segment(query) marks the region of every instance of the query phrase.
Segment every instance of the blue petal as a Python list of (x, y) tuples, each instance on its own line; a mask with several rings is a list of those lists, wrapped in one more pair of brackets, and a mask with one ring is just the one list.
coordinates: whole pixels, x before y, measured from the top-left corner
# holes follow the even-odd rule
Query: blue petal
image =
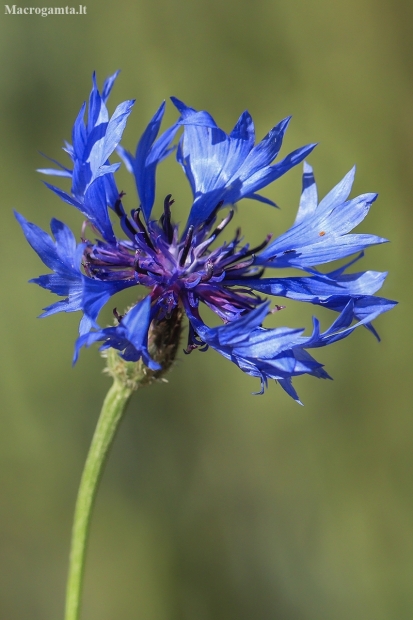
[(299, 207), (294, 225), (298, 224), (301, 221), (313, 215), (318, 205), (318, 197), (317, 188), (312, 167), (305, 161), (303, 167), (302, 192)]
[(74, 259), (76, 255), (77, 243), (74, 235), (68, 226), (54, 218), (51, 221), (51, 229), (56, 241), (56, 253), (65, 265), (70, 265), (75, 271), (75, 269), (79, 270), (79, 266), (74, 264)]
[(113, 87), (114, 83), (120, 72), (120, 70), (117, 70), (113, 75), (107, 78), (104, 82), (102, 90), (102, 100), (106, 103), (109, 96)]
[(117, 187), (115, 182), (114, 175), (109, 173), (103, 176), (103, 180), (105, 189), (106, 199), (106, 203), (113, 209), (116, 203), (119, 198), (119, 191)]
[(262, 141), (254, 147), (254, 127), (251, 117), (247, 111), (243, 113), (230, 135), (221, 130), (207, 113), (198, 113), (181, 102), (173, 100), (181, 113), (181, 119), (178, 123), (184, 124), (184, 136), (178, 149), (177, 158), (190, 182), (194, 198), (187, 225), (197, 227), (207, 220), (219, 204), (232, 204), (245, 197), (266, 201), (261, 197), (256, 195), (256, 192), (275, 180), (305, 158), (315, 145), (310, 145), (293, 152), (278, 164), (270, 165), (280, 150), (284, 134), (289, 122), (289, 118), (282, 121), (268, 133)]
[(271, 200), (258, 194), (254, 193), (243, 196), (246, 198), (252, 199), (274, 207), (279, 208), (277, 204)]
[(109, 216), (107, 205), (105, 184), (103, 178), (104, 177), (99, 177), (90, 185), (85, 194), (84, 201), (82, 207), (82, 211), (101, 234), (104, 239), (110, 243), (116, 243), (116, 239), (114, 234)]
[(330, 211), (346, 201), (350, 193), (354, 180), (356, 168), (354, 166), (345, 176), (325, 197), (320, 203), (318, 207), (319, 211), (323, 212), (326, 210)]
[(314, 323), (314, 327), (313, 334), (308, 338), (303, 338), (300, 344), (306, 348), (315, 348), (325, 346), (342, 339), (346, 337), (359, 326), (369, 323), (379, 316), (384, 311), (380, 308), (376, 308), (372, 313), (367, 315), (355, 324), (351, 325), (354, 314), (353, 300), (350, 300), (338, 317), (326, 332), (320, 334), (319, 329), (319, 325), (317, 319), (313, 319)]
[(291, 116), (284, 119), (268, 132), (268, 133), (255, 147), (251, 149), (249, 154), (243, 163), (239, 171), (240, 176), (244, 178), (252, 176), (263, 168), (268, 167), (278, 154), (281, 148), (284, 136), (290, 122)]
[(242, 198), (245, 194), (258, 191), (282, 176), (293, 167), (298, 164), (315, 148), (316, 144), (310, 144), (295, 150), (278, 163), (259, 170), (247, 178), (243, 184)]
[[(298, 400), (297, 395), (291, 384), (291, 377), (306, 374), (325, 379), (330, 378), (321, 365), (305, 349), (326, 346), (346, 337), (359, 326), (368, 324), (381, 313), (383, 309), (376, 309), (355, 324), (351, 325), (354, 314), (353, 302), (351, 299), (333, 324), (324, 333), (320, 332), (318, 319), (313, 319), (314, 327), (310, 337), (301, 336), (303, 330), (286, 328), (266, 329), (259, 326), (256, 320), (260, 311), (268, 308), (267, 303), (242, 318), (243, 324), (237, 332), (237, 321), (215, 328), (209, 328), (197, 317), (193, 315), (190, 307), (186, 308), (192, 326), (204, 342), (215, 349), (222, 355), (236, 364), (246, 373), (260, 378), (263, 389), (269, 378), (280, 382), (289, 395)], [(232, 333), (230, 337), (225, 336), (227, 329)], [(248, 326), (248, 318), (252, 315), (253, 319)]]
[(246, 357), (254, 359), (270, 360), (274, 358), (286, 349), (288, 349), (296, 343), (299, 336), (303, 333), (304, 329), (279, 328), (271, 330), (265, 329), (255, 331), (253, 337), (251, 333), (246, 344), (237, 344), (236, 351), (237, 356)]
[(75, 286), (80, 283), (73, 283), (76, 285), (71, 287), (66, 294), (71, 294), (66, 299), (60, 300), (49, 306), (45, 308), (43, 312), (39, 316), (39, 318), (44, 318), (51, 315), (62, 312), (76, 312), (82, 309), (81, 306), (81, 286), (76, 290)]
[(218, 127), (211, 115), (205, 111), (197, 111), (193, 108), (189, 107), (177, 98), (172, 96), (170, 99), (181, 114), (180, 120), (178, 121), (180, 125), (185, 125), (187, 124), (213, 128), (218, 128)]
[(22, 228), (25, 236), (28, 242), (38, 255), (46, 266), (53, 270), (57, 267), (63, 266), (61, 261), (57, 254), (55, 245), (51, 237), (36, 225), (27, 221), (22, 215), (15, 211), (14, 212), (15, 216)]
[(101, 309), (113, 295), (122, 290), (136, 285), (136, 280), (117, 280), (105, 281), (89, 278), (83, 275), (82, 280), (83, 284), (82, 299), (82, 307), (85, 313), (90, 319), (94, 321), (96, 320)]
[[(41, 152), (40, 153), (41, 155), (58, 166), (60, 169), (66, 172), (70, 175), (72, 174), (72, 171), (70, 170), (66, 167), (56, 160), (48, 156)], [(53, 174), (57, 172), (56, 170), (52, 169), (51, 168), (52, 172), (49, 174)], [(43, 170), (36, 170), (40, 172)]]
[(286, 248), (286, 243), (283, 243), (283, 249), (279, 248), (276, 241), (265, 249), (256, 259), (255, 264), (280, 268), (285, 267), (295, 267), (301, 269), (306, 269), (316, 265), (319, 265), (344, 258), (361, 251), (372, 245), (385, 243), (389, 240), (374, 235), (360, 234), (348, 234), (344, 236), (335, 237), (334, 234), (319, 242), (306, 246), (304, 242), (305, 232), (300, 236), (300, 240), (296, 239), (297, 243), (294, 245), (294, 239), (290, 241), (290, 245), (297, 247)]
[(75, 121), (72, 131), (73, 154), (76, 159), (82, 160), (84, 151), (86, 146), (87, 136), (86, 129), (84, 121), (84, 116), (86, 108), (86, 103), (83, 103), (81, 108)]
[(141, 357), (145, 364), (153, 370), (160, 370), (161, 366), (152, 360), (148, 353), (147, 346), (148, 331), (151, 319), (151, 301), (149, 296), (148, 296), (132, 308), (122, 320), (118, 326), (100, 330), (81, 335), (78, 339), (75, 346), (74, 363), (76, 362), (80, 348), (83, 346), (89, 346), (97, 341), (105, 341), (101, 348), (106, 348), (111, 347), (124, 352), (122, 356), (127, 361), (138, 361)]
[(254, 145), (255, 139), (255, 132), (253, 120), (251, 116), (248, 111), (244, 111), (241, 115), (230, 135), (230, 139), (239, 141), (240, 147), (245, 149), (246, 156), (248, 155)]
[(89, 331), (87, 332), (82, 329), (82, 332), (78, 338), (75, 344), (75, 349), (73, 359), (73, 364), (76, 364), (80, 351), (83, 346), (88, 347), (95, 343), (95, 342), (103, 340), (107, 338), (107, 334), (108, 328), (95, 331)]
[(380, 289), (386, 277), (386, 272), (365, 271), (353, 274), (338, 275), (335, 279), (329, 274), (320, 274), (309, 277), (264, 278), (260, 279), (237, 280), (225, 281), (232, 286), (247, 286), (262, 293), (287, 297), (301, 301), (316, 303), (320, 300), (325, 300), (334, 295), (372, 295)]
[(372, 203), (376, 200), (377, 194), (370, 193), (361, 195), (351, 200), (347, 200), (354, 178), (354, 167), (343, 179), (317, 206), (315, 202), (317, 196), (315, 183), (311, 167), (304, 164), (303, 191), (299, 209), (295, 223), (291, 228), (266, 247), (256, 259), (256, 264), (274, 267), (285, 267), (289, 266), (304, 269), (346, 257), (352, 254), (363, 250), (370, 245), (384, 243), (386, 239), (374, 235), (360, 234), (347, 234), (364, 219), (368, 212)]
[(148, 173), (146, 166), (146, 161), (157, 136), (159, 132), (165, 109), (165, 102), (163, 102), (149, 123), (140, 140), (137, 146), (133, 168), (139, 196), (141, 202), (142, 210), (146, 220), (148, 220), (154, 203), (155, 195), (155, 190), (154, 175)]
[(226, 345), (230, 344), (233, 345), (241, 342), (246, 339), (251, 331), (262, 324), (269, 311), (269, 302), (262, 304), (236, 321), (231, 322), (226, 325), (213, 328), (208, 328), (205, 324), (192, 314), (190, 307), (185, 307), (191, 322), (199, 336), (209, 344), (216, 341), (217, 344)]
[[(130, 343), (137, 351), (141, 351), (144, 356), (144, 360), (151, 360), (147, 354), (147, 345), (148, 331), (151, 320), (151, 299), (149, 295), (128, 311), (126, 315), (122, 320), (122, 327), (125, 331), (125, 335)], [(150, 367), (155, 370), (160, 370), (160, 365), (152, 361)]]
[(98, 139), (96, 135), (93, 140), (93, 145), (87, 160), (90, 164), (92, 174), (91, 181), (98, 176), (98, 170), (102, 167), (118, 145), (120, 141), (128, 119), (135, 101), (131, 100), (119, 104), (107, 125), (103, 125), (104, 131), (102, 137)]
[(303, 405), (303, 404), (300, 400), (298, 395), (292, 384), (291, 378), (286, 378), (282, 379), (280, 377), (277, 381), (280, 386), (284, 389), (287, 394), (295, 400), (298, 404)]
[(83, 207), (83, 205), (77, 199), (65, 192), (59, 188), (48, 183), (49, 182), (44, 182), (45, 185), (51, 190), (59, 196), (62, 200), (75, 207), (82, 211)]
[(80, 283), (80, 276), (73, 274), (54, 273), (39, 276), (28, 281), (35, 284), (60, 296), (65, 296), (69, 294), (73, 281), (78, 284)]
[(88, 122), (87, 128), (88, 134), (98, 125), (103, 123), (107, 123), (108, 119), (108, 112), (97, 87), (96, 79), (96, 75), (94, 71), (92, 78), (93, 86), (89, 99)]
[[(349, 301), (353, 300), (354, 318), (362, 319), (378, 310), (382, 313), (391, 309), (396, 305), (395, 301), (373, 296), (375, 292), (380, 289), (386, 277), (386, 272), (369, 271), (352, 274), (342, 274), (347, 265), (329, 274), (319, 274), (309, 277), (273, 278), (266, 278), (258, 279), (250, 278), (246, 281), (241, 279), (225, 281), (232, 286), (248, 285), (248, 287), (261, 293), (285, 297), (299, 301), (312, 303), (340, 312), (346, 307)], [(369, 323), (366, 327), (378, 337), (374, 329)]]
[(64, 201), (80, 210), (86, 217), (97, 229), (103, 237), (109, 242), (116, 243), (116, 241), (108, 213), (106, 195), (106, 190), (103, 177), (99, 177), (90, 185), (85, 194), (83, 201), (77, 200), (62, 190), (46, 182), (44, 184)]
[[(53, 159), (51, 160), (63, 170), (45, 169), (39, 169), (42, 173), (72, 178), (72, 188), (73, 200), (63, 191), (58, 195), (66, 201), (79, 208), (78, 203), (83, 204), (85, 195), (88, 188), (98, 177), (110, 175), (117, 170), (119, 164), (110, 165), (108, 159), (118, 145), (123, 132), (134, 101), (126, 101), (118, 105), (110, 120), (105, 103), (117, 76), (118, 72), (105, 81), (104, 88), (104, 94), (101, 96), (97, 87), (95, 74), (93, 74), (93, 86), (89, 99), (87, 126), (84, 121), (86, 103), (83, 104), (73, 126), (72, 135), (73, 146), (67, 144), (64, 150), (68, 152), (74, 163), (73, 173)], [(55, 192), (59, 193), (57, 189), (50, 186)], [(109, 204), (113, 205), (112, 196)]]
[(80, 271), (80, 263), (83, 250), (83, 244), (77, 245), (73, 234), (67, 226), (57, 220), (53, 219), (51, 223), (51, 228), (56, 240), (55, 244), (50, 236), (33, 224), (26, 221), (24, 217), (16, 213), (16, 217), (21, 225), (27, 240), (42, 260), (54, 273), (40, 276), (29, 281), (60, 296), (65, 296), (66, 298), (46, 307), (40, 316), (44, 317), (59, 312), (73, 312), (83, 309), (82, 296), (82, 275)]
[(155, 199), (155, 181), (157, 165), (171, 152), (170, 145), (180, 125), (174, 124), (169, 128), (156, 140), (160, 128), (164, 113), (165, 107), (165, 102), (163, 102), (149, 123), (137, 146), (135, 157), (122, 147), (118, 147), (118, 152), (124, 161), (128, 171), (134, 174), (137, 189), (141, 204), (143, 214), (146, 220), (149, 220)]
[(60, 170), (53, 169), (49, 168), (51, 169), (37, 169), (37, 172), (44, 174), (63, 177), (70, 178), (72, 178), (72, 171)]

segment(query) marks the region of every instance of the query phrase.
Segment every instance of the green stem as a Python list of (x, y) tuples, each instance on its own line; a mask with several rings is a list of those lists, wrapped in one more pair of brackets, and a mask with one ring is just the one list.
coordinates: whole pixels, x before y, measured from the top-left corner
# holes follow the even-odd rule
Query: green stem
[(91, 513), (99, 482), (108, 453), (123, 415), (126, 405), (134, 389), (123, 386), (116, 378), (104, 401), (98, 422), (87, 457), (79, 488), (75, 510), (72, 535), (68, 581), (67, 585), (66, 598), (65, 620), (79, 620), (80, 602), (84, 569), (86, 545), (88, 537)]

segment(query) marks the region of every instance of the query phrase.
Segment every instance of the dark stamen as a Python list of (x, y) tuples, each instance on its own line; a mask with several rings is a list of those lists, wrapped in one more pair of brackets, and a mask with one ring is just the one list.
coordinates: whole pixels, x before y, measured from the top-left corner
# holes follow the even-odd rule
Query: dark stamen
[(187, 348), (185, 349), (183, 349), (183, 353), (186, 355), (190, 354), (192, 351), (198, 348), (198, 345), (192, 344), (188, 344)]
[(81, 264), (84, 269), (87, 276), (91, 277), (92, 272), (91, 271), (89, 263), (85, 261), (82, 261)]
[(191, 244), (194, 231), (194, 226), (190, 226), (187, 233), (182, 252), (179, 262), (179, 264), (181, 267), (184, 265), (190, 249)]
[[(256, 273), (252, 273), (242, 274), (242, 280), (253, 279), (260, 279), (263, 275), (265, 271), (265, 268), (260, 268)], [(227, 280), (233, 278), (237, 275), (231, 272), (228, 276)]]
[(133, 266), (136, 273), (147, 276), (158, 277), (159, 277), (160, 274), (155, 271), (151, 270), (147, 268), (143, 268), (139, 265), (138, 258), (136, 258)]
[(189, 324), (188, 343), (186, 349), (182, 349), (185, 354), (190, 354), (193, 350), (198, 349), (201, 351), (207, 351), (208, 345), (203, 342), (195, 331), (191, 324)]
[[(252, 265), (253, 264), (255, 259), (255, 255), (252, 255), (249, 259), (239, 263), (235, 263), (225, 269), (228, 271), (236, 269), (244, 269)], [(241, 257), (245, 259), (245, 256)]]
[(164, 212), (160, 219), (160, 223), (166, 236), (168, 243), (171, 243), (173, 238), (173, 229), (171, 223), (171, 212), (170, 208), (175, 201), (172, 199), (171, 201), (172, 195), (170, 194), (165, 197), (164, 203)]
[(137, 231), (129, 218), (126, 214), (123, 207), (121, 199), (126, 194), (122, 191), (119, 196), (114, 205), (114, 210), (120, 219), (121, 226), (126, 235), (133, 241)]
[(85, 234), (87, 226), (89, 225), (89, 221), (87, 220), (85, 220), (82, 225), (81, 232), (81, 240), (82, 242), (86, 242), (86, 238)]
[(200, 279), (204, 282), (210, 280), (213, 275), (214, 271), (214, 264), (211, 262), (213, 261), (208, 260), (206, 263), (206, 274)]
[(119, 217), (126, 215), (125, 214), (121, 200), (125, 194), (123, 191), (121, 191), (118, 198), (115, 203), (114, 206), (114, 210)]
[(150, 238), (148, 233), (145, 227), (140, 218), (140, 213), (141, 209), (139, 208), (137, 209), (132, 211), (132, 217), (139, 230), (139, 234), (141, 234), (142, 235), (144, 239), (146, 244), (153, 250), (155, 250), (155, 249)]
[(203, 249), (198, 256), (203, 256), (207, 251), (210, 245), (214, 242), (216, 238), (220, 233), (228, 224), (231, 221), (234, 214), (234, 210), (231, 210), (229, 213), (214, 230), (208, 238), (201, 244)]
[[(239, 259), (233, 257), (236, 251), (237, 245), (239, 244), (241, 237), (241, 228), (238, 227), (234, 238), (232, 242), (222, 248), (223, 252), (222, 256), (226, 258), (220, 261), (220, 266), (231, 264), (231, 261)], [(243, 258), (244, 254), (240, 254), (238, 258)]]
[(206, 228), (213, 222), (216, 217), (217, 213), (224, 203), (223, 199), (222, 201), (219, 202), (210, 215), (209, 215), (204, 224), (205, 229)]
[(234, 215), (234, 210), (230, 210), (228, 214), (215, 229), (210, 236), (215, 238), (226, 227), (232, 219)]
[[(132, 234), (132, 240), (134, 237), (137, 233), (137, 231), (135, 227), (126, 214), (125, 214), (121, 216), (121, 225), (123, 224), (128, 231)], [(124, 232), (127, 233), (127, 232), (124, 228)]]
[(116, 307), (113, 310), (113, 314), (117, 321), (120, 323), (124, 315), (119, 314)]
[(134, 263), (134, 270), (139, 274), (144, 275), (148, 275), (148, 274), (147, 270), (142, 269), (139, 265), (138, 259), (136, 259)]
[(254, 255), (266, 247), (270, 241), (272, 237), (272, 234), (268, 234), (265, 240), (259, 245), (245, 252), (246, 253), (242, 256), (245, 258), (246, 257), (254, 254)]

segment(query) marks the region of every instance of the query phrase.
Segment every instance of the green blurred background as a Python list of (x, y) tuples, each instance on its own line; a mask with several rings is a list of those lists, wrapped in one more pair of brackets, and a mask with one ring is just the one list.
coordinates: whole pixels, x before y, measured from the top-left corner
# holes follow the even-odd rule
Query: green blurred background
[[(63, 138), (70, 139), (71, 125), (90, 88), (92, 70), (98, 71), (99, 83), (117, 68), (123, 69), (110, 104), (135, 96), (137, 101), (124, 138), (130, 149), (161, 100), (173, 94), (196, 108), (208, 109), (222, 127), (229, 131), (244, 108), (251, 110), (259, 138), (286, 114), (294, 115), (282, 153), (314, 140), (321, 143), (311, 157), (322, 196), (357, 162), (356, 192), (379, 191), (380, 198), (359, 230), (391, 238), (390, 244), (369, 250), (359, 268), (391, 271), (382, 294), (400, 301), (400, 306), (376, 322), (383, 341), (379, 345), (365, 329), (316, 354), (336, 381), (299, 378), (294, 382), (306, 407), (300, 407), (273, 383), (264, 397), (251, 396), (258, 383), (212, 351), (180, 357), (167, 385), (157, 385), (134, 396), (108, 462), (95, 509), (88, 557), (82, 619), (90, 620), (410, 620), (413, 616), (413, 425), (411, 399), (411, 304), (413, 25), (413, 4), (405, 0), (290, 1), (147, 0), (87, 3), (87, 16), (2, 16), (0, 20), (1, 194), (2, 198), (1, 271), (2, 280), (0, 482), (0, 617), (5, 620), (55, 620), (62, 618), (71, 522), (78, 482), (101, 402), (109, 385), (96, 349), (84, 351), (76, 368), (70, 367), (78, 317), (63, 314), (39, 321), (36, 317), (52, 295), (25, 282), (47, 271), (25, 241), (11, 213), (14, 207), (46, 230), (53, 215), (79, 231), (82, 217), (46, 190), (34, 168), (45, 165), (38, 150), (60, 159)], [(264, 192), (282, 207), (281, 212), (248, 200), (240, 205), (238, 217), (249, 240), (259, 242), (268, 231), (278, 234), (292, 223), (298, 203), (301, 171), (296, 169)], [(158, 197), (173, 192), (181, 221), (185, 217), (190, 195), (180, 172), (171, 159), (161, 168)], [(309, 327), (314, 308), (288, 303), (281, 316), (284, 324)], [(128, 207), (134, 207), (132, 181), (124, 176), (125, 189), (130, 189)], [(333, 316), (320, 315), (325, 327)]]

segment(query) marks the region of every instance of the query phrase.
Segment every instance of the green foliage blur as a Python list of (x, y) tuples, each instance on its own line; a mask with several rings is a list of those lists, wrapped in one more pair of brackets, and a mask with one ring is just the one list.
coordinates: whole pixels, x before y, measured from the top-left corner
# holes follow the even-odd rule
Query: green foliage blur
[[(285, 115), (293, 114), (283, 153), (309, 142), (320, 142), (311, 159), (322, 196), (356, 163), (358, 167), (354, 192), (378, 191), (381, 195), (359, 230), (390, 238), (391, 243), (368, 251), (359, 268), (390, 271), (382, 295), (401, 301), (397, 308), (377, 321), (380, 344), (365, 329), (317, 354), (335, 382), (300, 377), (294, 382), (306, 407), (299, 407), (274, 383), (263, 397), (251, 396), (258, 383), (212, 351), (180, 357), (168, 381), (139, 392), (133, 398), (108, 463), (95, 507), (87, 565), (82, 619), (93, 620), (410, 620), (413, 616), (413, 463), (411, 287), (413, 92), (413, 4), (407, 1), (247, 0), (142, 0), (98, 3), (87, 1), (87, 16), (0, 16), (1, 305), (0, 516), (0, 618), (7, 620), (55, 620), (62, 618), (71, 523), (78, 482), (101, 404), (110, 383), (96, 348), (83, 352), (75, 369), (70, 366), (79, 317), (61, 314), (41, 321), (35, 317), (53, 300), (50, 294), (26, 282), (46, 270), (24, 239), (11, 213), (14, 207), (46, 230), (53, 215), (80, 231), (81, 215), (47, 191), (35, 169), (46, 165), (39, 151), (61, 160), (63, 139), (70, 139), (71, 125), (90, 88), (92, 70), (97, 70), (99, 83), (117, 68), (123, 69), (110, 102), (136, 97), (137, 101), (125, 135), (125, 145), (131, 149), (161, 100), (173, 94), (196, 108), (208, 109), (223, 128), (230, 130), (245, 107), (253, 114), (259, 138)], [(258, 243), (268, 231), (278, 234), (292, 223), (298, 205), (301, 171), (297, 168), (265, 192), (281, 206), (280, 211), (246, 200), (239, 206), (238, 219), (248, 240)], [(160, 171), (158, 200), (173, 192), (180, 221), (184, 220), (191, 195), (172, 159)], [(313, 309), (289, 303), (280, 316), (284, 324), (310, 327)], [(133, 183), (124, 175), (128, 207), (135, 207)], [(325, 327), (334, 315), (320, 315)], [(170, 105), (167, 119), (175, 118)]]

